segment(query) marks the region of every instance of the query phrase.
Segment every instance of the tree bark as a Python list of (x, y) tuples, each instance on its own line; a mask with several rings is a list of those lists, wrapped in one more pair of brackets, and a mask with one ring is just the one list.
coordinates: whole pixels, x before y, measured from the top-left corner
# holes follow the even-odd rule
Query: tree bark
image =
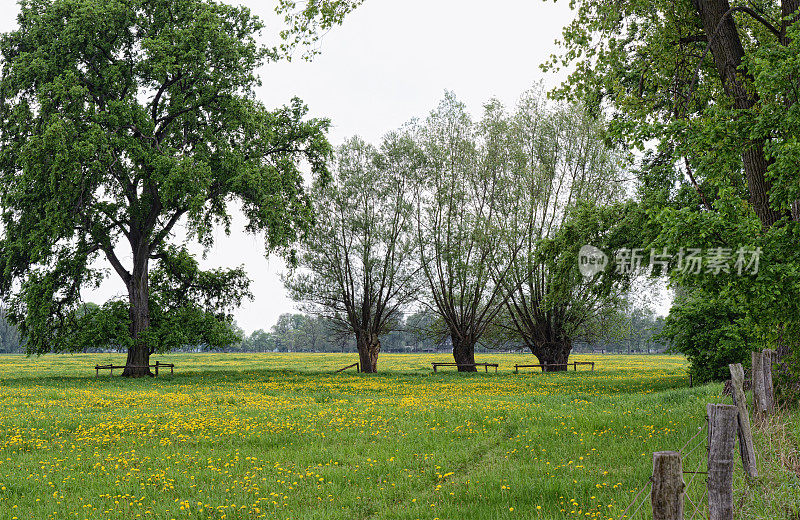
[[(451, 333), (451, 339), (453, 346), (453, 354), (455, 362), (461, 364), (475, 364), (474, 350), (475, 342), (468, 339), (469, 338), (463, 339), (456, 333)], [(476, 372), (478, 369), (474, 366), (458, 366), (457, 369), (460, 372)]]
[(536, 356), (540, 363), (547, 366), (542, 370), (547, 372), (566, 371), (568, 360), (572, 347), (572, 343), (570, 339), (564, 339), (556, 341), (549, 341), (536, 344), (531, 347), (531, 352)]
[(781, 3), (781, 14), (782, 18), (781, 29), (781, 41), (783, 45), (788, 45), (790, 41), (786, 34), (788, 28), (796, 22), (800, 16), (798, 9), (800, 9), (800, 0), (783, 0)]
[(379, 338), (376, 333), (368, 331), (360, 331), (357, 337), (357, 346), (359, 354), (361, 372), (368, 373), (376, 373), (378, 356), (381, 346)]
[[(735, 21), (731, 15), (729, 0), (692, 0), (709, 40), (710, 50), (725, 91), (732, 99), (736, 109), (747, 110), (753, 108), (759, 98), (750, 86), (751, 80), (747, 72), (740, 69), (745, 54)], [(764, 229), (768, 229), (782, 217), (781, 213), (771, 208), (769, 204), (769, 192), (772, 184), (766, 178), (768, 163), (764, 154), (764, 139), (757, 139), (743, 145), (742, 157), (750, 200), (756, 214), (760, 220)]]
[(142, 335), (150, 327), (149, 294), (149, 251), (146, 256), (135, 255), (133, 272), (128, 284), (130, 327), (130, 336), (132, 340), (132, 344), (129, 349), (125, 368), (123, 372), (123, 377), (133, 377), (152, 376), (149, 366), (150, 348)]

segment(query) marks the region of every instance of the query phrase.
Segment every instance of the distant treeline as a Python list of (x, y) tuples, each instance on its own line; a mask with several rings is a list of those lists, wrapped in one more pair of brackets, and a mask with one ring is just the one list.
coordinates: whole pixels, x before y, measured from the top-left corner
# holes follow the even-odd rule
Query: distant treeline
[[(234, 345), (225, 350), (247, 352), (356, 352), (355, 339), (352, 335), (338, 329), (329, 321), (323, 318), (299, 313), (285, 313), (280, 316), (277, 322), (269, 331), (257, 330), (248, 336), (244, 336), (241, 343)], [(402, 318), (397, 330), (381, 337), (381, 350), (385, 352), (412, 352), (445, 350), (450, 346), (443, 344), (437, 344), (426, 331), (425, 325), (430, 319), (423, 313), (416, 313)]]
[[(248, 335), (239, 329), (242, 340), (224, 349), (227, 352), (356, 352), (355, 338), (336, 329), (326, 319), (299, 313), (284, 313), (269, 331), (259, 329)], [(575, 341), (573, 352), (644, 353), (663, 352), (667, 348), (663, 342), (654, 337), (663, 328), (664, 320), (650, 313), (636, 310), (623, 316), (618, 323), (609, 326), (615, 332), (602, 339)], [(438, 343), (430, 332), (433, 317), (423, 311), (404, 316), (397, 330), (381, 337), (381, 350), (385, 352), (449, 352), (453, 349), (448, 337)], [(25, 353), (25, 346), (17, 327), (6, 320), (4, 311), (0, 308), (0, 353)], [(479, 346), (477, 351), (502, 350), (518, 350), (518, 345), (495, 345)], [(112, 347), (86, 346), (85, 352), (116, 351)], [(182, 351), (205, 351), (212, 350), (203, 345), (187, 345)]]
[[(277, 323), (268, 331), (258, 329), (238, 343), (225, 350), (240, 352), (356, 352), (355, 337), (336, 329), (325, 319), (298, 313), (287, 313), (280, 316)], [(655, 337), (664, 327), (664, 319), (651, 312), (638, 310), (621, 315), (616, 322), (608, 325), (608, 333), (598, 338), (578, 340), (573, 344), (573, 352), (644, 353), (664, 352), (667, 348), (664, 342)], [(396, 330), (381, 337), (381, 352), (449, 352), (453, 349), (447, 336), (441, 342), (434, 339), (442, 335), (433, 333), (433, 315), (423, 312), (419, 312), (403, 317)], [(477, 351), (502, 350), (519, 350), (521, 345), (492, 343), (478, 346)]]
[(4, 309), (0, 308), (0, 353), (17, 353), (24, 352), (25, 348), (20, 334), (18, 328), (6, 320), (6, 314)]

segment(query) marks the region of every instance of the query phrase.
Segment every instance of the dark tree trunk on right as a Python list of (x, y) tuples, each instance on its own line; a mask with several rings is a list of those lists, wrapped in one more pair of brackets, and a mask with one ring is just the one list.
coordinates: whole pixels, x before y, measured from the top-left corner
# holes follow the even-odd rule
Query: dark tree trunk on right
[[(474, 364), (475, 362), (474, 352), (475, 342), (468, 339), (470, 338), (462, 338), (457, 333), (451, 334), (451, 339), (453, 346), (453, 354), (455, 362), (461, 364)], [(474, 366), (458, 366), (457, 369), (460, 372), (476, 372), (477, 368)]]
[(381, 346), (379, 338), (377, 334), (373, 332), (363, 330), (358, 333), (356, 339), (359, 356), (361, 372), (368, 373), (376, 373), (378, 356)]
[(530, 347), (531, 352), (535, 355), (541, 364), (548, 365), (542, 371), (550, 372), (563, 371), (567, 370), (567, 365), (572, 346), (571, 339), (562, 339), (560, 340), (540, 342)]
[[(747, 72), (740, 69), (745, 54), (735, 21), (731, 14), (729, 0), (691, 0), (708, 36), (710, 49), (721, 81), (725, 91), (732, 99), (736, 109), (745, 110), (753, 109), (758, 100), (758, 96), (752, 88), (752, 79)], [(769, 196), (771, 185), (766, 176), (768, 165), (764, 152), (765, 139), (759, 138), (746, 143), (742, 149), (742, 159), (751, 204), (764, 229), (768, 229), (782, 217), (781, 213), (770, 207)]]

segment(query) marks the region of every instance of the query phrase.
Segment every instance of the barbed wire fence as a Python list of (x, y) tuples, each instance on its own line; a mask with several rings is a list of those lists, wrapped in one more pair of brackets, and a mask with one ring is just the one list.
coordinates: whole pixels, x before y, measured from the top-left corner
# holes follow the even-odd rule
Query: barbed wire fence
[[(746, 404), (743, 369), (741, 364), (731, 364), (730, 392), (722, 396), (723, 403), (706, 405), (706, 422), (699, 427), (678, 452), (657, 452), (653, 454), (653, 473), (642, 486), (624, 510), (619, 519), (654, 518), (658, 520), (717, 520), (733, 518), (733, 473), (735, 464), (750, 476), (758, 476), (749, 415)], [(758, 422), (774, 411), (774, 391), (772, 383), (772, 368), (775, 358), (774, 351), (767, 350), (753, 353), (752, 378), (754, 417)], [(739, 442), (741, 461), (737, 464), (734, 450), (737, 437)], [(644, 505), (649, 499), (652, 503), (652, 516)], [(690, 466), (693, 470), (683, 470)]]
[[(699, 427), (696, 432), (689, 438), (679, 452), (683, 462), (689, 460), (692, 456), (697, 457), (698, 461), (693, 470), (681, 472), (689, 479), (684, 488), (684, 495), (691, 506), (692, 510), (688, 517), (691, 520), (707, 519), (706, 508), (703, 502), (707, 495), (707, 488), (703, 486), (698, 498), (692, 500), (691, 492), (700, 487), (700, 482), (704, 483), (703, 479), (695, 481), (698, 475), (706, 475), (708, 470), (702, 471), (706, 466), (706, 461), (708, 449), (707, 440), (707, 417), (706, 423)], [(648, 509), (643, 506), (651, 499), (654, 476), (652, 474), (629, 503), (620, 516), (619, 519), (633, 520), (637, 518), (648, 518)], [(701, 451), (700, 446), (706, 447)], [(694, 483), (695, 488), (691, 487)]]
[[(650, 492), (652, 489), (653, 477), (652, 474), (648, 480), (648, 484), (644, 485), (625, 509), (619, 519), (626, 519), (630, 520), (636, 517), (637, 513), (641, 510), (643, 506), (650, 498)], [(637, 503), (638, 500), (638, 504), (633, 513), (629, 516), (626, 515), (633, 505)], [(639, 498), (646, 489), (648, 491), (641, 500)]]
[[(698, 479), (696, 487), (701, 489), (700, 498), (695, 500), (691, 498), (694, 488), (692, 486), (699, 475), (707, 475), (708, 439), (708, 417), (702, 426), (698, 427), (698, 431), (689, 439), (680, 451), (681, 457), (684, 464), (691, 459), (692, 456), (696, 456), (698, 461), (693, 471), (683, 471), (683, 475), (690, 475), (685, 487), (684, 494), (686, 499), (692, 507), (692, 512), (688, 519), (707, 519), (707, 511), (704, 500), (706, 499), (708, 491), (705, 478)], [(686, 450), (693, 441), (695, 441), (692, 447)], [(706, 449), (700, 450), (701, 445)], [(699, 441), (694, 440), (700, 437)], [(705, 471), (700, 470), (705, 467)]]

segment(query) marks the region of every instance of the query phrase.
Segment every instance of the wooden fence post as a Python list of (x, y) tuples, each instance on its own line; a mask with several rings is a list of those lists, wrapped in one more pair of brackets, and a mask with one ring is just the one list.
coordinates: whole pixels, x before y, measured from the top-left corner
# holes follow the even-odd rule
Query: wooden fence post
[(772, 369), (776, 356), (776, 350), (765, 349), (762, 354), (762, 368), (764, 376), (764, 381), (766, 406), (766, 410), (768, 413), (772, 413), (775, 407), (774, 398), (773, 376)]
[(760, 419), (766, 414), (768, 405), (767, 401), (764, 374), (764, 355), (760, 352), (751, 352), (751, 363), (753, 394), (753, 404), (756, 417)]
[(653, 520), (684, 520), (684, 492), (685, 484), (683, 480), (681, 453), (673, 451), (662, 451), (653, 453), (653, 476), (651, 496), (651, 501), (653, 516)]
[(738, 434), (740, 451), (744, 469), (749, 477), (758, 477), (755, 453), (749, 416), (746, 404), (746, 398), (743, 385), (744, 383), (744, 373), (742, 365), (737, 363), (729, 365), (731, 376), (732, 397), (737, 408), (737, 416)]
[(733, 520), (733, 488), (732, 484), (734, 461), (733, 456), (735, 441), (738, 409), (733, 406), (721, 404), (707, 404), (709, 439), (708, 468), (708, 486), (709, 520)]

